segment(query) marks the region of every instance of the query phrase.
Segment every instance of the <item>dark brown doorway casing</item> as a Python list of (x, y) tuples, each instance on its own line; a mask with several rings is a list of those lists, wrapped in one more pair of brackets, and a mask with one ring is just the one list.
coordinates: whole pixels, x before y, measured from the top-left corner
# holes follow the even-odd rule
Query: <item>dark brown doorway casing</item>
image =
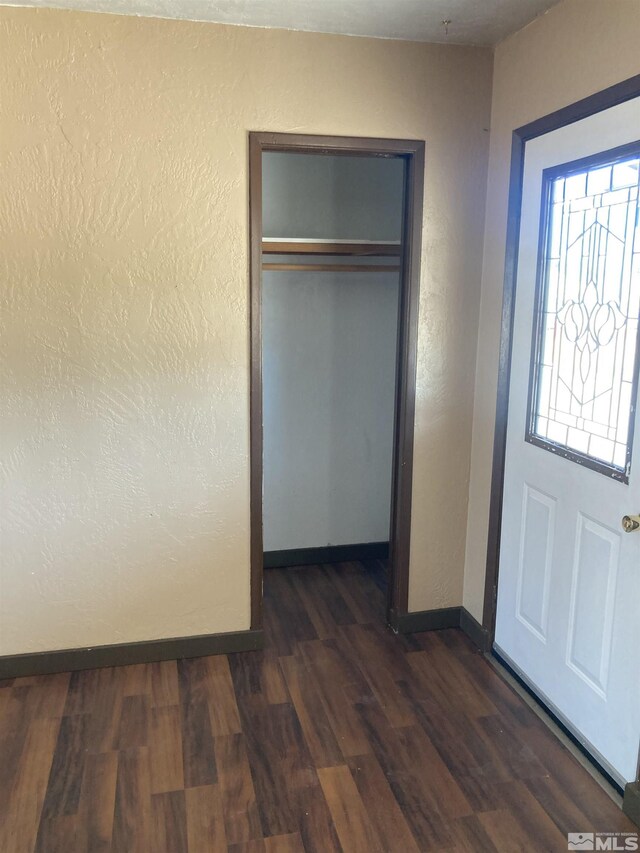
[(262, 345), (261, 321), (262, 305), (262, 154), (266, 151), (353, 156), (393, 157), (404, 159), (404, 199), (398, 339), (390, 536), (390, 563), (388, 593), (388, 622), (397, 626), (398, 617), (408, 613), (408, 596), (416, 368), (425, 146), (424, 141), (252, 132), (249, 136), (250, 287), (250, 447), (251, 579), (251, 629), (262, 628), (263, 582), (263, 454)]

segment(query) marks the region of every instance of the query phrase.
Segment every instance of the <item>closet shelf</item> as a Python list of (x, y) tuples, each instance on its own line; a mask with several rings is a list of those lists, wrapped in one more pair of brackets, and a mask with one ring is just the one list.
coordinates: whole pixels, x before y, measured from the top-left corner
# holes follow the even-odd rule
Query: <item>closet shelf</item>
[(295, 238), (263, 238), (262, 243), (263, 254), (292, 255), (317, 255), (399, 257), (402, 249), (400, 241), (378, 241), (330, 240)]
[(319, 264), (271, 263), (267, 262), (262, 264), (263, 271), (288, 271), (311, 272), (362, 272), (377, 273), (400, 272), (400, 265), (396, 265), (382, 264), (378, 265), (368, 264)]

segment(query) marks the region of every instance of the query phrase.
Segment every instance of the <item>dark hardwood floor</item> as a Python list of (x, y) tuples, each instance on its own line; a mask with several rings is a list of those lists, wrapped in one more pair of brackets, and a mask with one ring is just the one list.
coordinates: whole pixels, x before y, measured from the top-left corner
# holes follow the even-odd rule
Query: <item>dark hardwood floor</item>
[(107, 851), (166, 853), (225, 851), (252, 853), (415, 851), (567, 851), (566, 832), (636, 830), (600, 787), (457, 629), (398, 638), (385, 630), (381, 565), (346, 564), (293, 570), (268, 570), (265, 577), (267, 651), (19, 679), (0, 684), (0, 853)]

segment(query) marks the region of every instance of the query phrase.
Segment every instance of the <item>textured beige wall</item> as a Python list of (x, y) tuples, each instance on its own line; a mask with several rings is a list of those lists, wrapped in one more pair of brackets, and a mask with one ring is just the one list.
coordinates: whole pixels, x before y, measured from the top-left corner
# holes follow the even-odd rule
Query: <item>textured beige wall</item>
[(410, 596), (412, 609), (453, 605), (461, 601), (470, 443), (492, 58), (487, 50), (65, 12), (0, 9), (0, 174), (3, 460), (0, 654), (245, 629), (249, 626), (248, 241), (247, 132), (251, 129), (427, 139), (427, 169), (420, 327)]
[(640, 72), (640, 0), (566, 0), (497, 47), (495, 56), (491, 127), (491, 136), (482, 281), (482, 292), (474, 406), (472, 462), (465, 565), (464, 604), (476, 618), (481, 619), (485, 569), (501, 314), (511, 136), (514, 129)]

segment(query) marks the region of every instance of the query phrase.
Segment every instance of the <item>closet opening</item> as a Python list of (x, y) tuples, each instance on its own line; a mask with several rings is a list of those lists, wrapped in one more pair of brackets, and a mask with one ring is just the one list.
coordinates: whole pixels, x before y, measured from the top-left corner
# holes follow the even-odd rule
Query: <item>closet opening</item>
[(345, 621), (385, 621), (395, 630), (402, 630), (408, 603), (416, 355), (424, 161), (423, 141), (250, 133), (251, 334), (251, 629), (263, 628), (263, 594), (288, 624), (302, 619), (312, 632)]

